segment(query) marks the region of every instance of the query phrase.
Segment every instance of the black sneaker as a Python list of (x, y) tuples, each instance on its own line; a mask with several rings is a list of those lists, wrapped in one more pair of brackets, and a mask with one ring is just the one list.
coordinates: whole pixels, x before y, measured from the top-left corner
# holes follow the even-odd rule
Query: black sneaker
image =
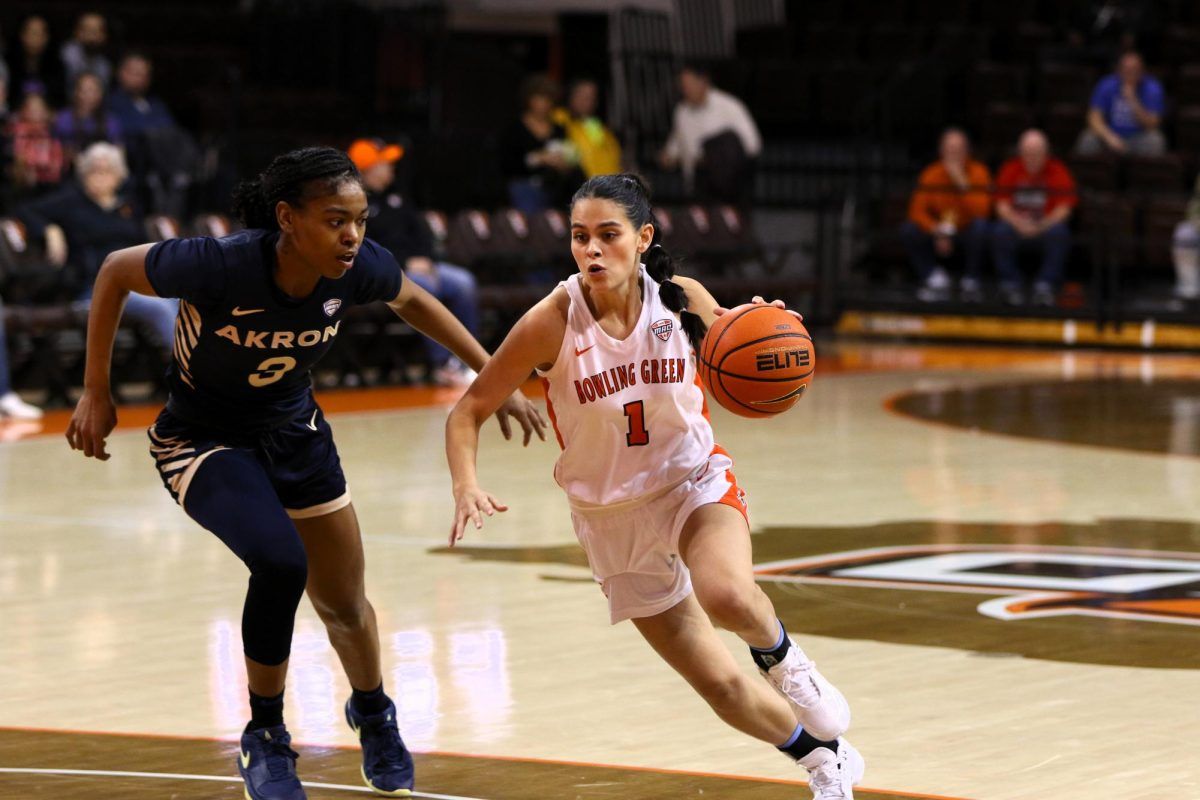
[(1043, 307), (1054, 307), (1056, 304), (1056, 296), (1052, 287), (1048, 284), (1037, 284), (1034, 288), (1032, 303), (1036, 306)]
[(1020, 286), (1013, 284), (1002, 284), (1000, 287), (1000, 294), (1005, 304), (1012, 306), (1021, 306), (1025, 304), (1025, 296), (1023, 291)]
[(921, 302), (930, 303), (935, 303), (946, 302), (950, 297), (950, 291), (948, 287), (936, 287), (924, 285), (917, 289), (916, 296)]
[(960, 289), (959, 296), (961, 301), (965, 303), (982, 303), (984, 298), (981, 285), (979, 280), (971, 278), (964, 278), (960, 283)]
[(290, 746), (290, 735), (282, 724), (274, 727), (258, 729), (243, 734), (241, 738), (241, 750), (238, 760), (239, 771), (245, 783), (245, 796), (251, 800), (306, 800), (306, 794), (296, 774), (295, 763), (299, 755)]
[(414, 785), (414, 765), (412, 757), (402, 741), (398, 728), (394, 703), (390, 702), (385, 710), (375, 715), (360, 715), (352, 708), (351, 701), (346, 701), (345, 712), (347, 722), (358, 736), (363, 752), (362, 776), (366, 784), (375, 794), (392, 797), (408, 797)]

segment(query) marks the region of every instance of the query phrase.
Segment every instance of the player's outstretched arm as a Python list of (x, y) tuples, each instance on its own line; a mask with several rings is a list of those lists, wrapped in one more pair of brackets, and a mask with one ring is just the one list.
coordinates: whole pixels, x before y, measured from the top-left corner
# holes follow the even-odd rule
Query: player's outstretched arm
[[(418, 330), (443, 345), (476, 372), (481, 372), (489, 358), (488, 353), (454, 315), (437, 299), (411, 280), (404, 280), (399, 295), (388, 304), (393, 311)], [(523, 429), (523, 443), (527, 446), (534, 434), (544, 441), (546, 424), (535, 406), (519, 392), (512, 392), (495, 410), (504, 437), (511, 440), (512, 434), (509, 417), (515, 418)]]
[(452, 547), (462, 537), (469, 521), (479, 530), (485, 517), (508, 508), (478, 486), (476, 467), (480, 427), (528, 378), (534, 368), (552, 365), (561, 347), (565, 330), (565, 305), (557, 292), (536, 305), (521, 318), (451, 412), (446, 422), (446, 448), (455, 500), (455, 511), (449, 542)]
[(100, 269), (95, 284), (89, 312), (84, 390), (68, 426), (66, 437), (72, 449), (82, 451), (85, 456), (105, 460), (110, 458), (104, 447), (106, 439), (116, 425), (116, 412), (110, 385), (110, 370), (113, 344), (123, 308), (130, 291), (149, 296), (157, 296), (145, 274), (145, 257), (152, 245), (147, 244), (114, 252), (107, 257)]

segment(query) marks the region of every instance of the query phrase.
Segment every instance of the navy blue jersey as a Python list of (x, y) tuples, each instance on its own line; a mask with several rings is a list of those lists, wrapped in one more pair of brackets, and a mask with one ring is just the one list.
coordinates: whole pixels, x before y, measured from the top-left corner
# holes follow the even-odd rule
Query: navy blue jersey
[(204, 237), (169, 240), (155, 245), (147, 254), (145, 268), (150, 283), (159, 296), (180, 298), (167, 409), (186, 422), (232, 432), (262, 431), (289, 421), (310, 407), (311, 368), (332, 345), (349, 305), (392, 300), (400, 293), (402, 271), (390, 252), (368, 239), (363, 242), (352, 268), (336, 281), (322, 277), (312, 293), (303, 299), (290, 298), (280, 290), (273, 279), (278, 232), (251, 229), (218, 239)]

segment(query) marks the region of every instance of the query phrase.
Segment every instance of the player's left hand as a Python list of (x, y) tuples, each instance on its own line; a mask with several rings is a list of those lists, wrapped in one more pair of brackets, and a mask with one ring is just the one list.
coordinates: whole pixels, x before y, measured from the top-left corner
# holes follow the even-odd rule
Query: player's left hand
[(512, 440), (512, 429), (509, 417), (514, 417), (523, 429), (523, 446), (528, 446), (535, 432), (542, 441), (546, 440), (545, 430), (547, 425), (536, 406), (518, 390), (505, 401), (495, 413), (505, 440)]
[(472, 486), (455, 491), (455, 514), (449, 538), (449, 546), (454, 547), (464, 536), (468, 523), (472, 523), (477, 531), (482, 529), (485, 515), (489, 517), (498, 512), (505, 512), (508, 508), (495, 497), (477, 486)]
[[(777, 299), (768, 303), (763, 297), (755, 295), (750, 302), (755, 305), (768, 305), (782, 309), (787, 310), (789, 314), (795, 316), (798, 320), (803, 321), (803, 317), (800, 313), (793, 310), (786, 309), (784, 301)], [(729, 309), (719, 306), (713, 309), (714, 316), (719, 316), (729, 311)]]

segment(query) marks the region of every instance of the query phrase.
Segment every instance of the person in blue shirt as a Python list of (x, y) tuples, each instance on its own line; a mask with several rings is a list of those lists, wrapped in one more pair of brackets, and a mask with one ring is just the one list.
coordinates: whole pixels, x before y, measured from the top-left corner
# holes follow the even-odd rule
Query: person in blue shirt
[(130, 51), (125, 54), (119, 63), (116, 75), (117, 86), (110, 93), (107, 102), (109, 112), (116, 118), (124, 135), (131, 138), (141, 136), (145, 131), (176, 127), (176, 122), (170, 111), (161, 98), (150, 93), (153, 68), (150, 59), (140, 52)]
[[(296, 608), (306, 589), (353, 688), (344, 713), (362, 743), (364, 780), (377, 795), (408, 796), (413, 786), (413, 763), (399, 733), (395, 704), (384, 694), (376, 618), (364, 591), (364, 557), (358, 523), (329, 425), (313, 396), (310, 371), (337, 337), (349, 306), (382, 300), (414, 327), (443, 344), (474, 369), (481, 370), (489, 355), (455, 317), (416, 283), (406, 279), (392, 254), (365, 237), (368, 207), (360, 175), (344, 151), (307, 147), (277, 157), (259, 177), (238, 187), (234, 206), (247, 229), (223, 238), (177, 239), (115, 251), (105, 260), (96, 281), (89, 320), (85, 387), (66, 433), (71, 448), (106, 461), (106, 439), (117, 423), (109, 381), (112, 344), (122, 309), (128, 294), (179, 298), (169, 400), (148, 433), (151, 451), (166, 489), (192, 519), (219, 537), (251, 570), (241, 625), (252, 716), (242, 737), (238, 765), (251, 800), (302, 800), (304, 796), (283, 716), (283, 694)], [(522, 425), (526, 445), (535, 433), (544, 440), (545, 423), (525, 396), (515, 393), (497, 414), (505, 437), (511, 437), (510, 417)]]
[(186, 130), (179, 126), (164, 101), (150, 91), (154, 67), (148, 56), (138, 51), (129, 51), (121, 58), (116, 74), (117, 87), (108, 95), (107, 108), (119, 125), (128, 154), (135, 185), (145, 206), (159, 213), (180, 218), (187, 214), (187, 197), (200, 156), (195, 140)]
[(1087, 116), (1087, 126), (1076, 143), (1076, 152), (1081, 155), (1096, 155), (1107, 152), (1123, 155), (1151, 156), (1166, 153), (1166, 142), (1160, 128), (1165, 108), (1165, 95), (1161, 82), (1146, 73), (1144, 62), (1137, 52), (1127, 52), (1119, 58), (1115, 72), (1101, 79), (1093, 91)]

